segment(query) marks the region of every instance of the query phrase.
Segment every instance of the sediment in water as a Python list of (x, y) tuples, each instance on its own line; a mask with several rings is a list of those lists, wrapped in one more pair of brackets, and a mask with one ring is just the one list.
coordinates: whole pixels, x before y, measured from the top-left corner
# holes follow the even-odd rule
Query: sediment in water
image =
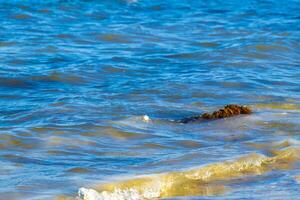
[(84, 200), (122, 200), (120, 199), (134, 200), (164, 198), (180, 196), (201, 196), (216, 195), (224, 193), (226, 191), (226, 187), (218, 182), (242, 177), (246, 175), (258, 175), (276, 169), (285, 169), (295, 161), (300, 160), (300, 148), (290, 147), (283, 150), (276, 151), (276, 153), (273, 157), (269, 157), (255, 153), (245, 156), (234, 161), (230, 161), (212, 164), (194, 169), (185, 171), (151, 175), (118, 182), (101, 185), (95, 188), (97, 190), (81, 188), (79, 191), (80, 198)]

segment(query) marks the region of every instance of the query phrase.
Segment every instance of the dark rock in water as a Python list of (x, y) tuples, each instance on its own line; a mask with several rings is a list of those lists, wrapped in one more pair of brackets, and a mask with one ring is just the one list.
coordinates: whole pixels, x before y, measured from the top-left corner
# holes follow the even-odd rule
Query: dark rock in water
[(204, 119), (216, 119), (225, 118), (241, 114), (249, 114), (251, 113), (251, 109), (245, 106), (241, 106), (232, 104), (233, 105), (226, 105), (224, 108), (214, 112), (212, 114), (206, 113), (200, 116)]
[(179, 123), (187, 123), (204, 120), (212, 120), (217, 119), (226, 118), (242, 114), (251, 114), (252, 112), (252, 111), (249, 107), (245, 106), (241, 106), (233, 104), (229, 104), (231, 105), (226, 105), (224, 108), (214, 112), (212, 114), (208, 113), (205, 113), (201, 115), (182, 119), (183, 120), (179, 120)]

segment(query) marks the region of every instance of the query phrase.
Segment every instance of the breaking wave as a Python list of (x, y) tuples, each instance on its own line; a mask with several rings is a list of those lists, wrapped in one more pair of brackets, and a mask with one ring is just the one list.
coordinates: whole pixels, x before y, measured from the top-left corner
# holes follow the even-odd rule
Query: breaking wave
[(242, 177), (248, 175), (259, 175), (272, 170), (279, 169), (286, 169), (292, 166), (292, 163), (300, 159), (300, 147), (289, 147), (282, 150), (274, 151), (274, 155), (270, 157), (260, 154), (254, 153), (245, 156), (233, 161), (227, 161), (208, 165), (186, 171), (172, 172), (139, 177), (119, 182), (105, 184), (98, 186), (93, 189), (80, 188), (78, 193), (79, 199), (86, 200), (144, 200), (182, 196), (205, 196), (222, 194), (228, 190), (228, 188), (218, 182)]

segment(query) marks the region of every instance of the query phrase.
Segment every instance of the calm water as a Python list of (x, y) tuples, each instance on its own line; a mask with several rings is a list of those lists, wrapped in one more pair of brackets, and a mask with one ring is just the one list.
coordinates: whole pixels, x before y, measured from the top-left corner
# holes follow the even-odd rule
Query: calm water
[[(256, 1), (176, 0), (154, 0), (124, 1), (120, 0), (84, 1), (0, 0), (0, 200), (26, 199), (37, 200), (55, 199), (59, 200), (76, 198), (79, 187), (84, 200), (105, 200), (170, 198), (183, 199), (300, 199), (300, 8), (300, 0), (281, 1), (271, 0)], [(181, 125), (170, 121), (180, 118), (215, 110), (229, 103), (245, 104), (253, 108), (255, 114), (210, 122)], [(143, 120), (142, 115), (149, 115), (150, 121)]]

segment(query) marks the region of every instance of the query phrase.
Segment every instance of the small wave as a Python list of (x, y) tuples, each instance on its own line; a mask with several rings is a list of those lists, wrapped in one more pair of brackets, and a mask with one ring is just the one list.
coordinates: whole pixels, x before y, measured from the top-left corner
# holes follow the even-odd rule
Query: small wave
[(115, 124), (123, 126), (136, 128), (141, 129), (147, 129), (153, 120), (147, 115), (144, 115), (140, 116), (135, 116), (129, 117), (119, 120), (112, 122)]
[(109, 192), (103, 191), (102, 193), (98, 193), (98, 192), (92, 189), (80, 188), (79, 192), (78, 193), (79, 197), (84, 200), (136, 200), (151, 199), (159, 197), (159, 193), (158, 193), (154, 191), (147, 191), (142, 195), (135, 189), (125, 189), (123, 190), (117, 189), (113, 192)]
[[(179, 172), (174, 172), (145, 176), (119, 182), (106, 184), (98, 186), (95, 191), (94, 189), (79, 188), (79, 198), (85, 200), (138, 200), (149, 199), (166, 198), (180, 196), (200, 196), (215, 195), (223, 193), (226, 191), (225, 186), (217, 185), (216, 182), (238, 178), (247, 175), (258, 175), (276, 169), (286, 169), (286, 165), (292, 166), (293, 161), (300, 160), (300, 147), (290, 147), (285, 149), (277, 151), (274, 157), (269, 157), (259, 154), (254, 153), (235, 160), (212, 164), (195, 169)], [(103, 191), (98, 193), (97, 190)]]
[(14, 77), (0, 77), (0, 85), (1, 87), (16, 88), (21, 89), (32, 88), (33, 85), (29, 82), (28, 81), (23, 79), (24, 78)]
[(263, 109), (269, 109), (273, 110), (271, 109), (280, 110), (300, 110), (300, 106), (299, 104), (289, 103), (271, 103), (269, 104), (259, 104), (255, 105), (256, 108)]
[(85, 83), (85, 80), (81, 77), (74, 75), (66, 74), (58, 72), (53, 72), (47, 75), (41, 76), (34, 76), (30, 77), (32, 81), (39, 82), (56, 82), (60, 83), (75, 84), (80, 84)]
[(300, 183), (300, 175), (298, 175), (295, 177), (296, 181)]

